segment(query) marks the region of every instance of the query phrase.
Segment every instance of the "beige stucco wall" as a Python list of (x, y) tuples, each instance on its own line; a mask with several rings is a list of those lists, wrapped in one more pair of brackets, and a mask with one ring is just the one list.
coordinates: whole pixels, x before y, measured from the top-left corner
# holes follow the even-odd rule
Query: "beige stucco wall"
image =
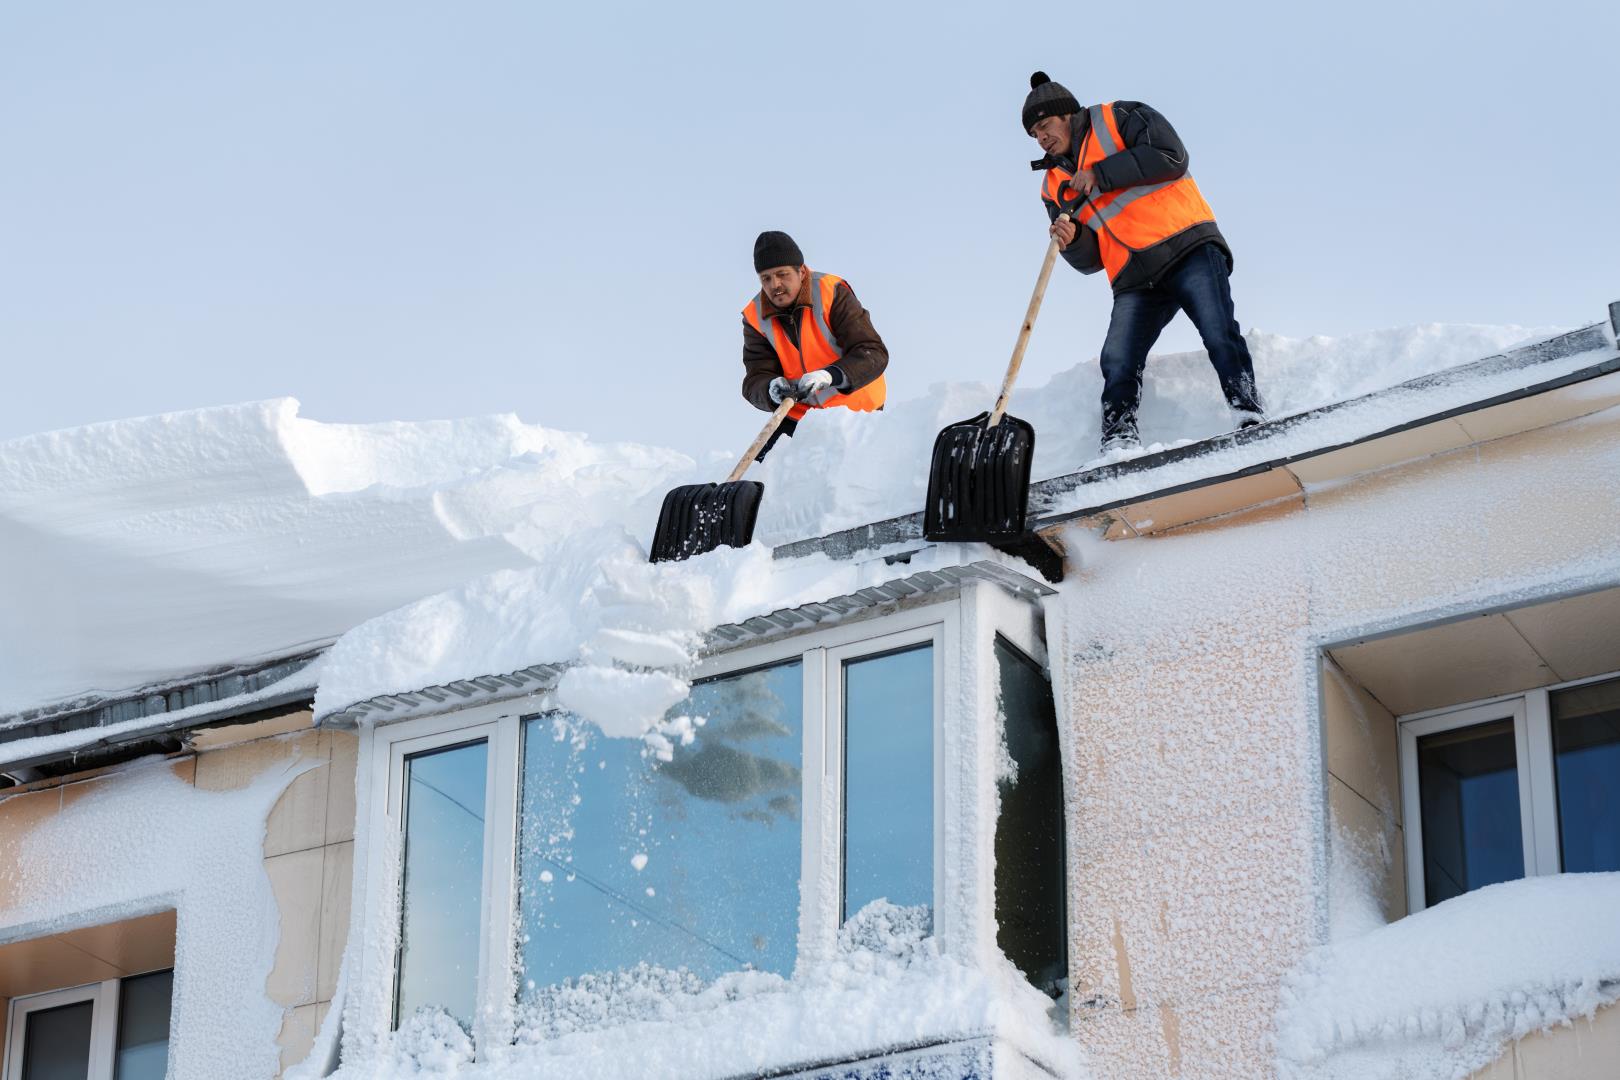
[(305, 1058), (332, 1002), (348, 928), (353, 865), (357, 738), (352, 732), (312, 729), (310, 712), (303, 711), (264, 725), (250, 741), (230, 742), (242, 735), (228, 727), (197, 736), (196, 785), (206, 790), (231, 790), (244, 786), (263, 773), (300, 759), (321, 764), (295, 778), (276, 802), (265, 823), (264, 866), (276, 898), (281, 924), (274, 965), (266, 984), (266, 994), (285, 1011), (279, 1040), (283, 1069)]
[[(1272, 1074), (1269, 1035), (1281, 980), (1327, 932), (1329, 807), (1338, 781), (1340, 820), (1368, 830), (1385, 826), (1358, 812), (1352, 793), (1396, 824), (1393, 784), (1380, 797), (1372, 777), (1389, 768), (1387, 745), (1356, 762), (1326, 756), (1340, 748), (1323, 740), (1321, 645), (1492, 606), (1620, 581), (1620, 410), (1305, 489), (1303, 497), (1160, 535), (1109, 542), (1079, 529), (1067, 536), (1071, 576), (1048, 610), (1048, 635), (1068, 757), (1074, 1027), (1100, 1075), (1115, 1077), (1252, 1077)], [(1392, 878), (1384, 887), (1386, 902), (1396, 903)]]
[[(1395, 716), (1329, 658), (1322, 657), (1321, 701), (1330, 829), (1330, 851), (1334, 858), (1355, 859), (1362, 871), (1372, 877), (1381, 917), (1390, 922), (1407, 914), (1404, 837), (1399, 792), (1398, 740)], [(1329, 917), (1336, 914), (1330, 902)]]
[[(200, 792), (237, 792), (273, 770), (301, 770), (276, 800), (264, 824), (263, 865), (276, 901), (280, 921), (273, 966), (264, 981), (263, 993), (282, 1010), (280, 1067), (304, 1058), (333, 997), (347, 930), (354, 830), (356, 737), (351, 733), (313, 729), (309, 711), (301, 710), (256, 724), (218, 727), (192, 735), (192, 752), (174, 757), (164, 767)], [(63, 865), (59, 854), (49, 866), (24, 858), (29, 834), (92, 792), (116, 800), (129, 788), (127, 815), (137, 820), (145, 813), (135, 776), (150, 767), (144, 762), (42, 784), (0, 798), (0, 928), (15, 903), (38, 911), (42, 902), (71, 919), (73, 898), (45, 895), (51, 881), (72, 881), (96, 870), (94, 866)], [(150, 851), (123, 853), (137, 860), (172, 858), (174, 837), (150, 836)], [(177, 967), (198, 960), (182, 956), (177, 963)], [(95, 859), (92, 844), (82, 858)], [(249, 1067), (240, 1076), (262, 1075)]]
[(1496, 1062), (1474, 1074), (1472, 1080), (1611, 1080), (1620, 1074), (1620, 1006), (1611, 1006), (1598, 1010), (1592, 1017), (1574, 1020), (1570, 1025), (1532, 1034), (1512, 1044)]

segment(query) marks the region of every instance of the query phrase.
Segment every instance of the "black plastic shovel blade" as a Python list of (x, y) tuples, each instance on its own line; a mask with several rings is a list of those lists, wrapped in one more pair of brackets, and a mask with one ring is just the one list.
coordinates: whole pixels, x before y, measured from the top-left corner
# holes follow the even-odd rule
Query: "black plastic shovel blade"
[(1022, 536), (1025, 528), (1035, 435), (1032, 424), (1005, 413), (995, 428), (988, 427), (989, 412), (945, 427), (936, 438), (930, 473), (923, 533), (931, 541), (990, 541)]
[(718, 484), (683, 485), (668, 492), (663, 503), (649, 558), (651, 562), (678, 561), (725, 546), (744, 547), (751, 543), (764, 484), (745, 480)]

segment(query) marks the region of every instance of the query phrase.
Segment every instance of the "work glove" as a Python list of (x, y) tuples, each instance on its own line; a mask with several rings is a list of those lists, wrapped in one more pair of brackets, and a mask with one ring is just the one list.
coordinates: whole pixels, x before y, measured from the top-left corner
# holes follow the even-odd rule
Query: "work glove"
[(797, 399), (799, 395), (797, 385), (794, 381), (785, 377), (776, 377), (768, 385), (768, 394), (773, 404), (779, 405), (785, 400), (790, 398)]
[(819, 369), (807, 372), (797, 380), (796, 396), (801, 400), (817, 406), (822, 405), (837, 393), (833, 388), (834, 378), (832, 372), (826, 369)]

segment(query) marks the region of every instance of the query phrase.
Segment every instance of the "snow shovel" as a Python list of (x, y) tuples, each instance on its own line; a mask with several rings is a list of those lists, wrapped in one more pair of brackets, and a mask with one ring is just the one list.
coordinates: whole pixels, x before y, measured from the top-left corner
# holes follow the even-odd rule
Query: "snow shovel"
[[(1005, 412), (1059, 249), (1057, 237), (1051, 239), (994, 410), (947, 426), (937, 436), (933, 452), (924, 517), (924, 537), (931, 541), (987, 541), (1013, 539), (1026, 533), (1027, 504), (1035, 436), (1032, 424)], [(1056, 220), (1067, 221), (1070, 215), (1064, 213)]]
[(680, 486), (668, 492), (663, 502), (649, 558), (649, 562), (678, 561), (714, 550), (721, 546), (746, 547), (751, 542), (764, 485), (757, 481), (743, 481), (741, 477), (798, 401), (790, 396), (781, 402), (725, 481), (719, 484), (700, 484)]

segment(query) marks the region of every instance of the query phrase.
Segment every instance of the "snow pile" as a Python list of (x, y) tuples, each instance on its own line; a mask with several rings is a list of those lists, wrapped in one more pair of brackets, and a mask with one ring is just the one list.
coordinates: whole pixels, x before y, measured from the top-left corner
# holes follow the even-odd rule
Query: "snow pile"
[[(606, 444), (499, 416), (440, 422), (345, 425), (304, 420), (291, 398), (109, 423), (16, 439), (0, 445), (0, 715), (323, 645), (369, 618), (496, 571), (553, 564), (569, 534), (615, 524), (643, 543), (650, 537), (664, 491), (677, 484), (716, 478), (730, 461), (718, 451), (701, 465), (676, 452), (631, 444)], [(770, 545), (911, 511), (921, 505), (932, 437), (946, 423), (983, 411), (993, 395), (989, 385), (938, 385), (879, 414), (816, 413), (754, 475), (768, 483), (757, 536)], [(1289, 413), (1481, 357), (1541, 332), (1512, 327), (1430, 326), (1300, 341), (1251, 333), (1259, 380), (1275, 414)], [(1070, 472), (1095, 455), (1099, 373), (1093, 360), (1016, 394), (1012, 408), (1038, 428), (1036, 476)], [(1153, 357), (1141, 419), (1149, 439), (1197, 438), (1231, 427), (1202, 352)], [(518, 667), (547, 659), (531, 652)], [(890, 382), (907, 378), (902, 360)]]
[(876, 1050), (990, 1035), (1001, 1037), (1064, 1076), (1086, 1077), (1077, 1044), (1056, 1030), (1048, 1014), (1052, 1002), (1030, 987), (1009, 964), (984, 973), (939, 953), (926, 908), (900, 908), (877, 900), (849, 920), (831, 956), (803, 960), (792, 981), (764, 972), (732, 972), (705, 986), (685, 973), (650, 967), (572, 981), (564, 1020), (552, 1010), (541, 1024), (520, 1028), (517, 1044), (469, 1065), (460, 1049), (463, 1036), (452, 1020), (443, 1025), (429, 1012), (385, 1041), (384, 1051), (363, 1061), (346, 1061), (333, 1080), (385, 1080), (449, 1074), (469, 1080), (512, 1080), (540, 1075), (552, 1080), (690, 1080), (695, 1077), (747, 1075), (788, 1065), (868, 1056)]
[(295, 401), (286, 399), (129, 420), (21, 438), (0, 445), (0, 715), (321, 645), (373, 616), (496, 570), (532, 566), (560, 535), (592, 522), (649, 530), (666, 487), (689, 479), (695, 463), (675, 452), (626, 444), (602, 444), (499, 416), (448, 422), (338, 425), (299, 418)]
[(1507, 1041), (1572, 1020), (1620, 998), (1620, 872), (1533, 877), (1480, 889), (1365, 934), (1319, 947), (1286, 979), (1277, 1020), (1278, 1065), (1282, 1076), (1308, 1080), (1383, 1078), (1410, 1080), (1459, 1080), (1496, 1059)]
[[(793, 499), (764, 499), (758, 533), (771, 543), (813, 536), (921, 509), (925, 498), (928, 462), (934, 439), (941, 427), (988, 410), (997, 388), (987, 384), (934, 384), (923, 397), (892, 403), (881, 413), (857, 414), (835, 409), (806, 416), (790, 443), (783, 443), (752, 476), (765, 481), (768, 491), (794, 491)], [(1556, 332), (1552, 328), (1430, 325), (1297, 340), (1252, 330), (1247, 336), (1259, 384), (1271, 417), (1287, 416), (1382, 389), (1436, 371), (1468, 363)], [(1033, 423), (1037, 434), (1032, 477), (1040, 479), (1068, 473), (1099, 462), (1101, 372), (1094, 359), (1057, 374), (1048, 383), (1016, 389), (1008, 411)], [(1205, 352), (1154, 355), (1149, 361), (1140, 416), (1143, 440), (1152, 450), (1205, 438), (1234, 428)], [(808, 490), (801, 480), (806, 474), (831, 479), (827, 487)], [(896, 359), (890, 385), (904, 377), (903, 359)]]
[(940, 545), (920, 553), (902, 567), (833, 561), (822, 556), (777, 562), (759, 542), (746, 549), (724, 548), (683, 562), (650, 564), (637, 540), (620, 528), (604, 526), (567, 535), (539, 559), (542, 565), (519, 571), (500, 571), (380, 616), (344, 635), (324, 658), (315, 714), (322, 717), (361, 700), (485, 675), (509, 673), (537, 663), (570, 663), (555, 691), (555, 705), (588, 719), (610, 737), (644, 737), (665, 758), (672, 740), (690, 741), (689, 717), (665, 722), (665, 714), (688, 695), (690, 671), (704, 633), (712, 627), (855, 591), (903, 575), (976, 561), (1013, 562), (977, 545)]

